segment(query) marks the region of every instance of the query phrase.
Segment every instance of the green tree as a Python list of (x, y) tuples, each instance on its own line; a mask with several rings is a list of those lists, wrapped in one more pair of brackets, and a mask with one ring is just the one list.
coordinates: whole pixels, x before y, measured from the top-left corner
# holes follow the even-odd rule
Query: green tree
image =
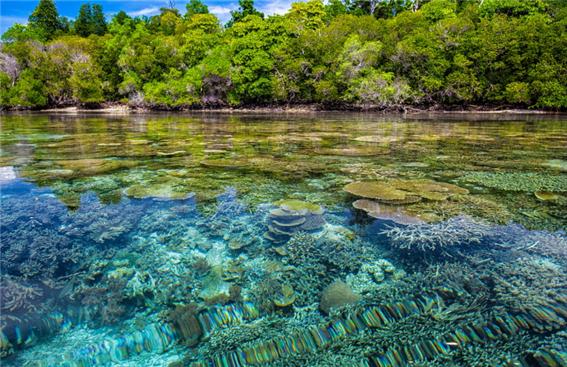
[(44, 38), (42, 39), (50, 40), (64, 29), (63, 25), (61, 22), (57, 9), (53, 0), (40, 0), (38, 5), (30, 16), (28, 20), (31, 27), (36, 29), (39, 34)]
[(74, 29), (76, 34), (85, 37), (89, 36), (93, 32), (92, 22), (92, 18), (93, 18), (91, 10), (91, 4), (82, 4), (80, 8), (79, 13), (76, 20), (74, 24)]
[(1, 37), (2, 41), (7, 42), (22, 42), (32, 40), (41, 40), (42, 35), (37, 32), (37, 29), (31, 27), (16, 23), (9, 28)]
[(340, 0), (330, 0), (325, 6), (325, 11), (326, 15), (325, 19), (328, 21), (340, 15), (346, 14), (348, 11), (347, 5), (342, 1)]
[(185, 18), (190, 19), (193, 15), (198, 14), (208, 14), (209, 12), (207, 5), (206, 5), (200, 0), (190, 0), (186, 5), (186, 11)]
[(76, 20), (74, 26), (75, 33), (86, 38), (91, 34), (95, 34), (100, 36), (105, 34), (107, 30), (107, 24), (103, 12), (102, 6), (98, 4), (91, 5), (89, 4), (83, 4), (80, 9)]
[(105, 34), (107, 30), (107, 24), (106, 19), (104, 15), (102, 6), (99, 4), (93, 4), (92, 7), (92, 33), (101, 36)]
[(482, 15), (488, 16), (492, 16), (496, 14), (504, 14), (510, 16), (521, 16), (545, 12), (546, 6), (544, 0), (485, 0), (481, 2), (480, 10)]
[(227, 24), (227, 27), (231, 27), (235, 23), (241, 21), (248, 16), (253, 15), (263, 18), (264, 14), (258, 11), (254, 6), (254, 0), (239, 0), (239, 6), (238, 10), (231, 11), (231, 18)]
[(131, 17), (127, 15), (127, 13), (126, 12), (121, 10), (113, 17), (112, 21), (120, 25), (123, 25), (126, 21), (131, 19)]
[(6, 94), (3, 99), (7, 100), (7, 104), (11, 106), (22, 107), (45, 107), (48, 103), (47, 92), (43, 83), (37, 79), (32, 70), (28, 69), (28, 70), (23, 71), (14, 87), (1, 94)]

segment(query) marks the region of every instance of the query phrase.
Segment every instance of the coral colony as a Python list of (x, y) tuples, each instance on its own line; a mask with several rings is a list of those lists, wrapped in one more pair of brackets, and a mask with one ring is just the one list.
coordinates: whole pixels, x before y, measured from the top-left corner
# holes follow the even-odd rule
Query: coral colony
[[(40, 134), (41, 128), (24, 133), (39, 158), (33, 159), (6, 134), (5, 160), (17, 168), (0, 170), (0, 251), (0, 349), (2, 366), (49, 367), (135, 366), (204, 367), (286, 366), (427, 367), (456, 366), (567, 367), (567, 235), (565, 231), (566, 178), (564, 161), (543, 152), (532, 152), (533, 172), (513, 172), (505, 162), (464, 149), (460, 158), (452, 161), (451, 126), (444, 126), (446, 148), (439, 148), (431, 133), (413, 125), (413, 135), (384, 136), (355, 130), (350, 137), (331, 122), (317, 134), (285, 130), (275, 122), (256, 137), (253, 128), (254, 145), (238, 133), (218, 131), (207, 141), (194, 125), (191, 137), (164, 129), (158, 121), (149, 120), (148, 133), (128, 132), (126, 140), (96, 139), (98, 125), (89, 125), (91, 134), (67, 133), (83, 144), (83, 156), (74, 158), (76, 146), (58, 130)], [(413, 160), (395, 146), (407, 136), (406, 148), (437, 159)], [(191, 138), (201, 148), (179, 153)], [(111, 155), (117, 145), (123, 145), (126, 156)], [(236, 121), (237, 132), (249, 125)]]

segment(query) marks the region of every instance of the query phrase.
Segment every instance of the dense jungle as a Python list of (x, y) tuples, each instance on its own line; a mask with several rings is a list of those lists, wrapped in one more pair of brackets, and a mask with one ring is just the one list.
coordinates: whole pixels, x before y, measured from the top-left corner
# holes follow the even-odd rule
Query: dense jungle
[(184, 13), (172, 6), (164, 6), (158, 15), (133, 17), (122, 11), (107, 19), (100, 4), (84, 4), (73, 20), (60, 16), (53, 0), (41, 0), (25, 25), (16, 23), (3, 34), (0, 52), (0, 103), (2, 108), (23, 109), (77, 105), (97, 108), (102, 103), (114, 102), (138, 108), (161, 109), (313, 105), (321, 109), (380, 109), (403, 110), (408, 108), (477, 109), (503, 107), (563, 110), (567, 107), (567, 34), (567, 2), (560, 0), (331, 0), (325, 3), (319, 0), (293, 3), (286, 14), (266, 16), (256, 9), (252, 0), (241, 0), (228, 21), (223, 25), (201, 0), (190, 0)]

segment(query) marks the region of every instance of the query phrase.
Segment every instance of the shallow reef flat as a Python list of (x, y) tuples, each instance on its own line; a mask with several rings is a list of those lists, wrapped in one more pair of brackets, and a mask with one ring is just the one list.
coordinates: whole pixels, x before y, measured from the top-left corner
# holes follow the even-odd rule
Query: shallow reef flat
[(276, 116), (177, 115), (87, 116), (31, 114), (2, 116), (0, 187), (0, 364), (13, 367), (162, 366), (216, 367), (233, 366), (355, 366), (368, 367), (507, 366), (544, 367), (567, 366), (567, 172), (567, 122), (559, 116), (517, 116), (510, 120), (418, 120), (398, 116), (345, 114)]

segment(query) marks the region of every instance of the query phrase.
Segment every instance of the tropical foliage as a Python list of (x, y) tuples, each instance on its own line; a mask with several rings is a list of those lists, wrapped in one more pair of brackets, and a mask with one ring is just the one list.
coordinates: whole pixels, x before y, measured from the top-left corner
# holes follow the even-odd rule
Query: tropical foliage
[(158, 16), (133, 18), (120, 11), (107, 24), (100, 5), (83, 5), (74, 23), (59, 16), (53, 0), (41, 0), (26, 25), (15, 24), (3, 34), (0, 55), (0, 104), (5, 107), (37, 107), (117, 101), (152, 108), (176, 108), (317, 103), (327, 107), (399, 108), (410, 105), (421, 106), (505, 105), (549, 109), (567, 109), (567, 2), (556, 0), (412, 0), (331, 0), (326, 4), (319, 0), (294, 3), (285, 15), (265, 16), (255, 8), (252, 0), (242, 0), (227, 24), (223, 25), (200, 0), (190, 0), (185, 15), (172, 8), (162, 8)]

